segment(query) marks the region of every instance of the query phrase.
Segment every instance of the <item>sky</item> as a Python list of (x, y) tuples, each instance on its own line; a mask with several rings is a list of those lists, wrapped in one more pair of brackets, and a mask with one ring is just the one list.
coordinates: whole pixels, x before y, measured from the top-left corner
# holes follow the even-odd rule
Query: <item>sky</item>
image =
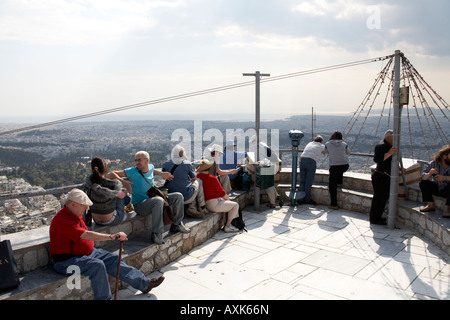
[[(450, 102), (450, 19), (450, 0), (373, 1), (363, 0), (77, 0), (0, 0), (0, 122), (46, 122), (253, 80), (242, 75), (258, 71), (275, 76), (389, 55), (400, 49), (425, 79), (446, 101)], [(352, 67), (261, 84), (261, 119), (283, 118), (296, 114), (309, 114), (312, 107), (317, 114), (349, 114), (358, 108), (386, 61)], [(163, 115), (175, 120), (187, 117), (204, 119), (253, 117), (255, 109), (255, 91), (253, 85), (240, 88), (114, 113), (115, 120), (128, 117), (155, 119)], [(107, 119), (103, 116), (91, 120)]]

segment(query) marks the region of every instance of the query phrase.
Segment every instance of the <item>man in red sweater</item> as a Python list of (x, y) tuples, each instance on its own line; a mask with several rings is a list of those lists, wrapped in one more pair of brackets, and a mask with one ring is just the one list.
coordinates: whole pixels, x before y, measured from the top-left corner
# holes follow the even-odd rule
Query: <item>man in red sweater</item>
[[(96, 300), (109, 300), (112, 298), (107, 274), (117, 276), (118, 255), (94, 247), (94, 241), (106, 241), (110, 240), (123, 241), (128, 240), (126, 234), (122, 232), (107, 235), (88, 230), (81, 215), (93, 204), (85, 193), (78, 189), (74, 189), (68, 193), (67, 201), (63, 208), (56, 214), (51, 223), (50, 230), (50, 252), (51, 258), (54, 264), (54, 268), (58, 273), (69, 274), (68, 269), (71, 266), (78, 266), (82, 275), (88, 276), (91, 281), (91, 286)], [(156, 279), (147, 279), (143, 273), (121, 261), (120, 264), (120, 280), (147, 294), (151, 289), (160, 285), (165, 278), (162, 276)]]

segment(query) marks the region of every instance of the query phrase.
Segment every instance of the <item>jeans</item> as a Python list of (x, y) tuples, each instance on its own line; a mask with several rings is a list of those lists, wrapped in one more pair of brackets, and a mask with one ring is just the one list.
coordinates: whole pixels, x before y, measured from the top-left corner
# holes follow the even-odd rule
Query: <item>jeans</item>
[[(85, 256), (76, 256), (62, 262), (58, 262), (54, 264), (54, 268), (58, 273), (65, 274), (72, 274), (67, 272), (67, 268), (74, 265), (79, 267), (81, 275), (88, 276), (91, 282), (91, 286), (95, 300), (111, 300), (112, 297), (107, 274), (116, 277), (117, 273), (118, 259), (118, 255), (106, 251), (102, 249), (98, 249), (94, 248), (93, 252), (89, 255)], [(145, 291), (148, 287), (150, 283), (150, 279), (146, 278), (144, 274), (138, 270), (128, 265), (121, 261), (119, 279), (124, 282), (130, 285), (134, 288), (141, 291)]]
[[(154, 197), (145, 200), (133, 206), (137, 214), (145, 216), (151, 214), (152, 216), (152, 233), (163, 233), (164, 231), (163, 213), (164, 199), (160, 197)], [(184, 198), (182, 194), (178, 192), (169, 193), (168, 198), (168, 202), (171, 207), (175, 218), (174, 225), (178, 225), (181, 223), (184, 216)]]
[(345, 165), (330, 166), (329, 173), (329, 190), (331, 202), (330, 206), (337, 206), (337, 188), (338, 184), (342, 184), (343, 180), (343, 173), (347, 171), (349, 169), (349, 165), (347, 164)]
[[(315, 177), (316, 167), (317, 164), (315, 160), (310, 158), (301, 158), (300, 167), (300, 182), (299, 191), (304, 191), (305, 195), (304, 200), (306, 201), (310, 201), (311, 199), (311, 188)], [(303, 199), (298, 199), (301, 200)]]
[(121, 199), (117, 198), (116, 201), (116, 205), (115, 214), (113, 217), (112, 221), (101, 223), (94, 220), (97, 225), (104, 226), (115, 226), (119, 224), (123, 221), (125, 214), (125, 208), (124, 210), (125, 205), (125, 201), (130, 202), (130, 200), (129, 196), (124, 197), (126, 198)]

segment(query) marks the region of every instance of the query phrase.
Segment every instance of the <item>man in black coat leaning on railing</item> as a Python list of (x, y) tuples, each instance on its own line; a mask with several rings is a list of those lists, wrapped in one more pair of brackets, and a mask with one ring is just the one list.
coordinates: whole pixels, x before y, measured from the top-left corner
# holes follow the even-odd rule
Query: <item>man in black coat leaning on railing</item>
[(385, 225), (387, 224), (386, 219), (382, 218), (383, 213), (390, 194), (390, 179), (392, 155), (398, 153), (398, 149), (393, 144), (393, 130), (386, 130), (383, 142), (377, 145), (374, 152), (374, 162), (378, 164), (372, 175), (372, 184), (374, 193), (370, 213), (370, 224)]

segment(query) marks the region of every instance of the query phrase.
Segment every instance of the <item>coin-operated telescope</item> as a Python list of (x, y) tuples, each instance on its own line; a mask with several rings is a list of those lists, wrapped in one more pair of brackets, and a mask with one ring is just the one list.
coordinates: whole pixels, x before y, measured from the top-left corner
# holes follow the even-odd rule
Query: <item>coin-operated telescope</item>
[(298, 152), (298, 148), (300, 144), (301, 140), (304, 136), (303, 132), (299, 130), (293, 130), (289, 131), (289, 136), (291, 141), (292, 149), (292, 171), (291, 188), (290, 192), (289, 197), (291, 200), (291, 206), (295, 206), (297, 197), (296, 193), (297, 179)]

